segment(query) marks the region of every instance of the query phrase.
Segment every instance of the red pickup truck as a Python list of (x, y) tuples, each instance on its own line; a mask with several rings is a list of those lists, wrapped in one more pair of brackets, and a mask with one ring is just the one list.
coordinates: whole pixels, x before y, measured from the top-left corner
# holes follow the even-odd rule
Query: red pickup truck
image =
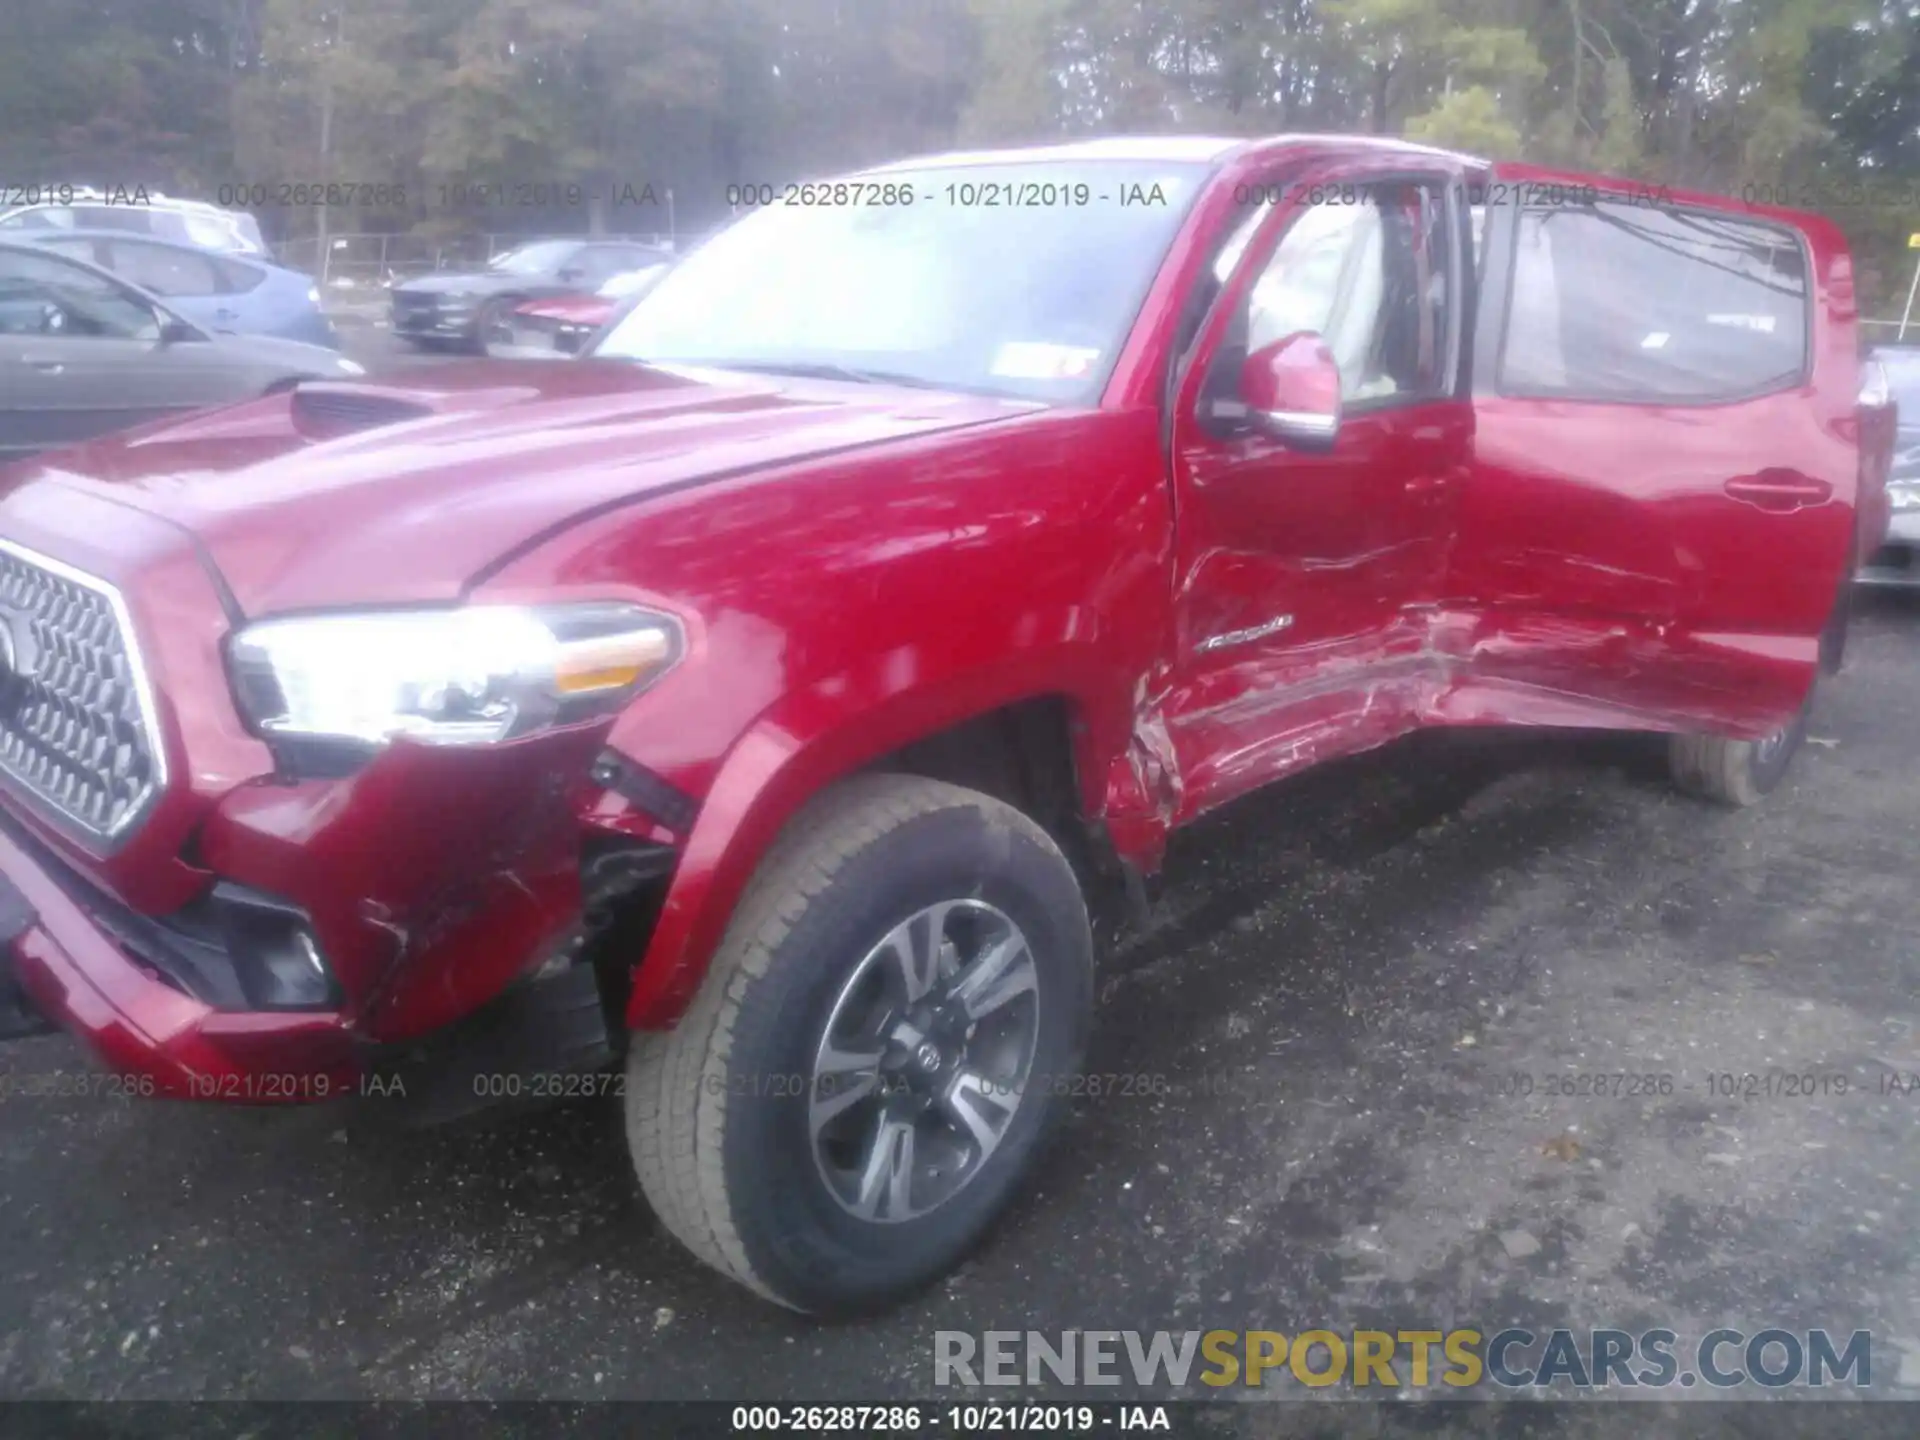
[(621, 1087), (638, 1180), (668, 1229), (713, 1266), (796, 1310), (845, 1314), (890, 1302), (951, 1268), (1005, 1205), (1074, 1092), (1093, 1006), (1094, 925), (1139, 914), (1171, 833), (1253, 788), (1430, 725), (1610, 727), (1668, 733), (1680, 784), (1743, 805), (1774, 787), (1801, 737), (1816, 677), (1839, 663), (1851, 576), (1881, 537), (1892, 411), (1859, 361), (1849, 253), (1824, 219), (1374, 139), (1133, 140), (937, 158), (783, 192), (689, 257), (578, 361), (409, 370), (390, 383), (322, 383), (15, 465), (0, 484), (0, 927), (20, 996), (150, 1093), (256, 1103), (398, 1093), (433, 1108)]

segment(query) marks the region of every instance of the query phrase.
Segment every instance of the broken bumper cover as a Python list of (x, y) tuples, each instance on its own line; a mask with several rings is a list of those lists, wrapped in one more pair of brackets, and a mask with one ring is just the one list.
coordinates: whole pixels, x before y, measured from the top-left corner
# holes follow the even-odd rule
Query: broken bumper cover
[(36, 1011), (85, 1042), (112, 1072), (152, 1081), (152, 1094), (270, 1104), (320, 1101), (352, 1093), (363, 1070), (363, 1051), (336, 1012), (222, 1011), (186, 993), (129, 954), (14, 834), (0, 827), (0, 930), (14, 984)]

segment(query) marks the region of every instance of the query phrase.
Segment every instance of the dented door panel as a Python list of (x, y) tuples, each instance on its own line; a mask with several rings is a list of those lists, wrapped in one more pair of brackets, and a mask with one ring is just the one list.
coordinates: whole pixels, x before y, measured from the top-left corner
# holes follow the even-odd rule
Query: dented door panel
[[(1274, 314), (1310, 313), (1286, 267), (1325, 263), (1319, 252), (1295, 261), (1290, 228), (1314, 223), (1333, 231), (1327, 216), (1357, 192), (1379, 195), (1381, 246), (1412, 235), (1391, 229), (1422, 208), (1404, 205), (1400, 195), (1421, 191), (1434, 198), (1434, 222), (1448, 227), (1446, 273), (1434, 273), (1421, 250), (1418, 294), (1444, 284), (1456, 328), (1466, 273), (1463, 216), (1446, 171), (1412, 172), (1401, 162), (1353, 163), (1261, 189), (1304, 198), (1278, 207), (1247, 246), (1186, 377), (1174, 428), (1173, 477), (1178, 518), (1172, 674), (1162, 703), (1183, 820), (1320, 759), (1386, 742), (1413, 725), (1434, 676), (1423, 609), (1440, 596), (1447, 570), (1455, 494), (1464, 477), (1472, 430), (1471, 406), (1455, 389), (1448, 333), (1420, 326), (1420, 372), (1439, 393), (1371, 394), (1364, 374), (1331, 452), (1312, 454), (1252, 429), (1226, 433), (1199, 420), (1198, 408), (1220, 383), (1204, 374), (1211, 360), (1299, 327), (1283, 322), (1230, 339), (1234, 313), (1272, 284)], [(1357, 281), (1342, 268), (1329, 318), (1335, 352)], [(1380, 264), (1387, 296), (1396, 277), (1392, 255)], [(1381, 316), (1404, 315), (1383, 298)]]

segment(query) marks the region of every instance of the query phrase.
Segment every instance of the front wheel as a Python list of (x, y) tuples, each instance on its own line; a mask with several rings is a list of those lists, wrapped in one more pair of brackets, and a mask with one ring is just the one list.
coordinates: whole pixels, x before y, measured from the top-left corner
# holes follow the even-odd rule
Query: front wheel
[(1784, 728), (1755, 741), (1708, 735), (1674, 735), (1669, 740), (1669, 765), (1676, 784), (1684, 791), (1734, 807), (1753, 806), (1778, 786), (1806, 737), (1811, 699)]
[(1011, 806), (950, 784), (908, 777), (865, 776), (823, 794), (791, 823), (750, 883), (693, 1005), (672, 1032), (634, 1036), (629, 1061), (627, 1132), (642, 1188), (666, 1227), (698, 1257), (782, 1305), (823, 1316), (871, 1312), (901, 1299), (955, 1267), (1012, 1198), (1066, 1102), (1081, 1063), (1092, 1003), (1092, 943), (1086, 908), (1072, 869), (1047, 833)]
[(476, 319), (470, 348), (480, 355), (488, 355), (495, 344), (511, 344), (513, 329), (513, 315), (521, 302), (521, 297), (504, 297), (485, 302)]

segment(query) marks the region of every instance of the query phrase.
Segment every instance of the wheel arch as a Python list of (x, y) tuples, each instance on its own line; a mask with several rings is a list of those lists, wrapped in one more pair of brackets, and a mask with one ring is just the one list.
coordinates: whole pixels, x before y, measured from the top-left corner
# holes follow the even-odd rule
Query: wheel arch
[(1006, 679), (987, 691), (971, 676), (971, 683), (907, 692), (876, 708), (828, 699), (818, 687), (777, 707), (733, 745), (700, 808), (628, 996), (625, 1019), (632, 1030), (670, 1028), (692, 998), (748, 880), (789, 821), (821, 790), (860, 773), (903, 773), (958, 784), (1012, 804), (1045, 828), (1072, 861), (1097, 915), (1123, 902), (1125, 874), (1101, 821), (1108, 769), (1119, 750), (1113, 737), (1125, 734), (1125, 709), (1091, 688)]

